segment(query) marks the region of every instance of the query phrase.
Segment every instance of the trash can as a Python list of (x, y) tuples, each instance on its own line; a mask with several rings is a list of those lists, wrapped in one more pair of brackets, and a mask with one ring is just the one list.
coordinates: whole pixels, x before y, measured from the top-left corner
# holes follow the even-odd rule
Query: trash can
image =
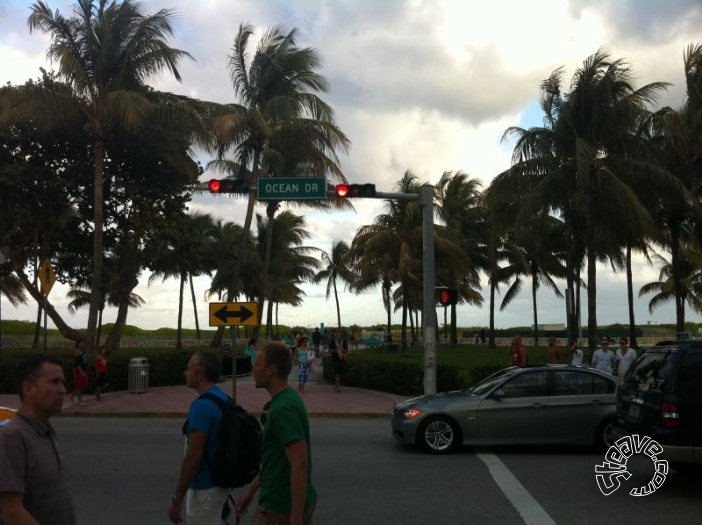
[(129, 367), (128, 389), (130, 393), (146, 393), (149, 385), (149, 370), (148, 359), (143, 357), (130, 358)]

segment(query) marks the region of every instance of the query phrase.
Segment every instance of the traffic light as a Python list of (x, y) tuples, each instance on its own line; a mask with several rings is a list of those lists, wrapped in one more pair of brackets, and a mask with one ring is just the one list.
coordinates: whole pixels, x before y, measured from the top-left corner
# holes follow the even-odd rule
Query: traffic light
[(249, 193), (249, 187), (247, 181), (240, 179), (211, 179), (208, 183), (208, 188), (211, 193), (221, 194), (222, 193)]
[(448, 306), (457, 304), (458, 295), (456, 289), (443, 288), (439, 292), (439, 303), (443, 306)]
[(336, 196), (339, 198), (372, 198), (376, 197), (376, 191), (375, 184), (365, 183), (367, 184), (340, 184), (336, 185), (335, 190)]

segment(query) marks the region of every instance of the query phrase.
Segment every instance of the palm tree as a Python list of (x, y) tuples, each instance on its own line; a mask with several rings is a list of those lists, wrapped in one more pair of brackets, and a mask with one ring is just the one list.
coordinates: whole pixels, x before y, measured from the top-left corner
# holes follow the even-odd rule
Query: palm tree
[(562, 261), (565, 257), (563, 246), (562, 222), (550, 215), (544, 215), (531, 220), (527, 223), (513, 230), (513, 239), (518, 257), (513, 263), (516, 273), (514, 282), (506, 292), (500, 307), (501, 311), (505, 309), (519, 293), (523, 284), (520, 276), (524, 275), (531, 279), (534, 337), (534, 345), (539, 347), (538, 330), (537, 292), (542, 284), (551, 289), (558, 298), (562, 299), (563, 295), (554, 281), (552, 277), (564, 277), (566, 273)]
[(689, 219), (693, 220), (696, 226), (698, 240), (702, 238), (702, 215), (697, 204), (701, 195), (702, 171), (699, 160), (702, 156), (702, 44), (688, 46), (684, 54), (684, 66), (686, 82), (686, 97), (681, 107), (676, 110), (666, 107), (653, 114), (644, 129), (645, 136), (650, 137), (657, 159), (661, 166), (671, 172), (686, 189), (693, 193), (694, 197), (667, 192), (657, 192), (654, 216), (660, 231), (665, 232), (665, 243), (671, 255), (673, 285), (675, 297), (676, 319), (677, 331), (684, 331), (684, 290), (682, 269), (686, 264), (680, 253), (687, 241), (685, 237), (685, 226)]
[[(451, 247), (456, 246), (460, 250), (453, 253), (440, 253), (445, 243), (437, 245), (437, 259), (436, 272), (437, 282), (458, 290), (459, 301), (481, 306), (483, 299), (478, 290), (480, 285), (479, 270), (482, 258), (475, 234), (475, 228), (483, 211), (480, 206), (480, 183), (478, 179), (472, 179), (462, 172), (453, 173), (446, 171), (435, 187), (435, 195), (437, 215), (446, 224), (441, 236), (452, 241)], [(456, 304), (451, 306), (451, 343), (455, 347), (458, 341)]]
[[(90, 305), (91, 290), (86, 286), (76, 286), (67, 291), (67, 298), (71, 299), (67, 306), (69, 313), (74, 314), (80, 309)], [(100, 342), (104, 310), (107, 305), (114, 307), (118, 307), (120, 303), (120, 297), (115, 293), (108, 290), (104, 294), (100, 306), (96, 336), (96, 340)], [(129, 296), (129, 308), (138, 308), (144, 306), (146, 303), (142, 297), (132, 292)]]
[(314, 279), (315, 271), (319, 266), (319, 260), (309, 253), (317, 251), (314, 247), (304, 246), (303, 242), (310, 237), (304, 218), (293, 213), (289, 210), (285, 210), (275, 218), (272, 229), (261, 216), (257, 214), (258, 238), (258, 250), (261, 255), (269, 244), (267, 236), (273, 235), (272, 244), (276, 246), (276, 256), (271, 262), (271, 293), (268, 300), (266, 331), (266, 337), (270, 337), (272, 333), (273, 315), (273, 305), (286, 304), (297, 306), (301, 304), (304, 291), (298, 286), (304, 282), (310, 282)]
[(351, 253), (349, 245), (345, 241), (332, 242), (332, 248), (330, 253), (323, 251), (321, 253), (321, 259), (324, 268), (313, 276), (313, 283), (319, 283), (326, 280), (326, 298), (328, 299), (333, 291), (336, 304), (338, 327), (342, 327), (337, 285), (337, 280), (340, 280), (352, 287), (357, 281), (357, 276), (352, 269), (351, 258)]
[[(351, 249), (354, 260), (367, 261), (359, 263), (364, 267), (377, 261), (388, 265), (383, 267), (395, 282), (399, 282), (404, 290), (409, 290), (411, 280), (421, 282), (422, 240), (422, 209), (417, 201), (385, 200), (385, 213), (376, 216), (372, 225), (361, 226), (352, 241)], [(400, 193), (419, 193), (421, 186), (419, 179), (408, 170), (396, 184), (395, 189)], [(409, 294), (402, 294), (402, 324), (401, 335), (403, 352), (407, 353), (407, 315), (409, 307)]]
[(684, 308), (686, 302), (697, 314), (702, 313), (702, 254), (698, 248), (694, 249), (689, 246), (681, 248), (681, 266), (679, 270), (682, 278), (680, 284), (683, 293), (679, 296), (676, 289), (676, 284), (673, 277), (674, 273), (672, 263), (664, 257), (658, 254), (652, 255), (652, 260), (661, 265), (659, 276), (659, 280), (643, 285), (639, 292), (639, 297), (652, 293), (656, 294), (649, 300), (649, 309), (650, 313), (663, 304), (672, 300), (678, 300), (678, 296), (682, 303), (682, 316), (683, 328), (685, 319)]
[[(336, 154), (337, 149), (347, 150), (349, 141), (334, 123), (334, 111), (316, 94), (328, 91), (328, 83), (316, 70), (322, 63), (315, 49), (298, 47), (296, 28), (285, 34), (279, 26), (265, 32), (250, 63), (248, 59), (249, 41), (254, 31), (250, 24), (240, 24), (229, 59), (229, 68), (237, 102), (223, 107), (224, 113), (213, 120), (214, 147), (219, 158), (210, 165), (222, 169), (249, 181), (250, 186), (255, 186), (259, 177), (276, 175), (282, 171), (286, 176), (328, 176), (344, 181)], [(263, 298), (270, 296), (269, 271), (272, 246), (268, 245), (265, 250), (260, 278)], [(254, 194), (250, 192), (243, 231), (246, 236), (250, 231), (256, 199)], [(267, 224), (272, 229), (280, 203), (276, 201), (269, 201), (266, 208)], [(329, 207), (327, 201), (316, 201), (316, 206)], [(234, 160), (224, 158), (229, 151), (234, 151)], [(235, 265), (233, 275), (235, 280), (240, 269)], [(271, 242), (274, 235), (269, 234), (267, 238)]]
[[(602, 252), (598, 247), (598, 233), (611, 225), (607, 221), (643, 223), (651, 218), (631, 188), (630, 181), (639, 178), (646, 180), (650, 186), (657, 188), (673, 188), (679, 195), (684, 189), (668, 172), (631, 154), (642, 148), (642, 140), (634, 133), (647, 107), (667, 85), (663, 83), (652, 83), (635, 90), (632, 84), (633, 72), (624, 61), (611, 59), (608, 53), (601, 49), (586, 60), (573, 76), (570, 94), (562, 93), (561, 85), (562, 69), (557, 70), (543, 83), (541, 104), (546, 116), (544, 127), (528, 129), (509, 128), (504, 136), (517, 136), (517, 142), (513, 156), (514, 166), (494, 180), (490, 190), (496, 195), (523, 195), (518, 220), (555, 210), (559, 211), (564, 222), (566, 238), (572, 239), (577, 235), (574, 226), (578, 215), (583, 218), (587, 262), (588, 326), (590, 349), (596, 346), (597, 314), (596, 263)], [(568, 257), (568, 284), (571, 289), (575, 281), (574, 270), (577, 262)], [(628, 213), (615, 216), (601, 213), (601, 209), (626, 209)], [(567, 251), (577, 254), (575, 247)]]
[(153, 273), (149, 279), (149, 284), (158, 279), (178, 278), (180, 282), (176, 348), (182, 348), (182, 325), (185, 282), (189, 282), (191, 289), (191, 298), (193, 305), (197, 333), (199, 338), (199, 322), (197, 314), (197, 305), (194, 291), (193, 278), (200, 275), (210, 275), (214, 265), (213, 251), (215, 226), (211, 215), (195, 211), (172, 220), (170, 230), (163, 231), (155, 241), (147, 248), (151, 253), (152, 261), (149, 265)]
[[(32, 5), (28, 23), (31, 32), (37, 30), (51, 35), (51, 44), (47, 53), (50, 60), (58, 64), (58, 76), (72, 86), (72, 94), (36, 85), (4, 88), (0, 98), (19, 104), (18, 110), (30, 114), (40, 123), (48, 119), (61, 120), (67, 118), (82, 122), (82, 127), (91, 135), (94, 164), (93, 197), (93, 248), (91, 296), (85, 347), (90, 351), (94, 350), (97, 319), (101, 299), (104, 217), (104, 173), (107, 140), (113, 131), (120, 128), (136, 133), (144, 122), (154, 118), (154, 94), (145, 89), (146, 80), (165, 69), (169, 70), (177, 80), (181, 80), (177, 67), (179, 60), (190, 55), (183, 51), (169, 47), (165, 42), (173, 33), (172, 25), (173, 11), (164, 9), (147, 16), (140, 12), (141, 5), (135, 1), (78, 0), (74, 8), (74, 17), (66, 18), (58, 12), (52, 12), (47, 3), (41, 0)], [(170, 96), (171, 115), (182, 100)]]

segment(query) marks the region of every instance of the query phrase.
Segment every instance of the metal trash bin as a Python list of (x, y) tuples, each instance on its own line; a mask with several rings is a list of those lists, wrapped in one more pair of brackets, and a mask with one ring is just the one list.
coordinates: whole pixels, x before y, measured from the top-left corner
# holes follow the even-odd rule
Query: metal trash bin
[(149, 381), (149, 370), (148, 359), (143, 357), (130, 358), (129, 367), (128, 388), (130, 393), (145, 393), (148, 391)]

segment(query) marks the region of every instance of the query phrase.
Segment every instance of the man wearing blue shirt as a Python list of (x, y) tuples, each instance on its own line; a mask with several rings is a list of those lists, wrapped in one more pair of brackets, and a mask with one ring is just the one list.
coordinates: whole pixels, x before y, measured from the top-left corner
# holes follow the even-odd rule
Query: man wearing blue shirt
[(616, 361), (616, 357), (614, 353), (609, 350), (609, 343), (607, 339), (601, 341), (601, 348), (593, 353), (591, 367), (595, 369), (609, 374), (613, 374), (613, 366)]
[[(174, 523), (182, 523), (182, 504), (186, 502), (186, 524), (219, 525), (221, 521), (221, 513), (230, 489), (216, 486), (211, 480), (209, 463), (213, 463), (218, 446), (223, 412), (214, 401), (207, 399), (197, 399), (191, 404), (184, 430), (186, 436), (186, 452), (180, 471), (178, 483), (173, 495), (169, 511), (169, 520)], [(221, 372), (221, 363), (215, 354), (210, 352), (196, 352), (191, 358), (184, 373), (187, 386), (197, 391), (198, 395), (210, 393), (227, 400), (227, 395), (217, 385)]]

